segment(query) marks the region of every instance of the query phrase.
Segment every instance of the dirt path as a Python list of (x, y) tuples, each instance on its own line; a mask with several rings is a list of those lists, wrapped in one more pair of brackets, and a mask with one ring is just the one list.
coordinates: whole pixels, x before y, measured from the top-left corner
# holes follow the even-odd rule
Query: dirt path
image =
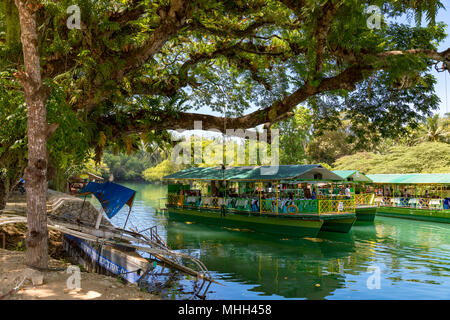
[[(154, 295), (140, 291), (136, 285), (122, 283), (119, 279), (94, 273), (81, 272), (81, 289), (76, 289), (70, 290), (67, 286), (67, 280), (72, 275), (66, 272), (67, 268), (70, 264), (65, 262), (49, 258), (49, 266), (51, 271), (44, 273), (44, 281), (42, 285), (34, 286), (30, 280), (26, 280), (18, 291), (6, 297), (5, 300), (113, 300), (156, 300), (161, 299)], [(24, 252), (6, 250), (0, 249), (0, 296), (6, 293), (10, 290), (15, 287), (16, 283), (24, 278), (26, 267), (24, 264)]]

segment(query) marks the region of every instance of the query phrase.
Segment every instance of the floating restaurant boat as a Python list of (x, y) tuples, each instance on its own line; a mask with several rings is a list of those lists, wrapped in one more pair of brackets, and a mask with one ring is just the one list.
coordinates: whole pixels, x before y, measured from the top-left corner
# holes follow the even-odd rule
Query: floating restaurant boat
[(246, 229), (258, 232), (268, 233), (290, 237), (316, 237), (320, 231), (326, 231), (348, 233), (356, 219), (355, 210), (355, 200), (351, 197), (339, 199), (334, 198), (333, 194), (323, 193), (325, 187), (342, 181), (341, 177), (319, 165), (281, 165), (275, 166), (212, 167), (189, 168), (162, 178), (171, 182), (168, 186), (167, 206), (169, 215), (181, 220), (203, 222), (235, 229)]
[(373, 190), (375, 194), (375, 203), (378, 205), (377, 214), (385, 216), (389, 216), (421, 220), (450, 223), (450, 173), (435, 174), (373, 174), (367, 175), (373, 182)]
[(358, 221), (374, 221), (378, 207), (375, 203), (375, 195), (371, 189), (370, 185), (373, 181), (366, 175), (355, 170), (334, 170), (333, 173), (337, 174), (344, 180), (346, 184), (352, 185), (351, 192), (355, 199), (355, 210), (356, 216)]

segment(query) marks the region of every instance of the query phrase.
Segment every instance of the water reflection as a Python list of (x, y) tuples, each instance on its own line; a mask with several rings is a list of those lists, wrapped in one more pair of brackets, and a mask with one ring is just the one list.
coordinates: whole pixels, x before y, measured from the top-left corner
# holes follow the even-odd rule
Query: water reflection
[[(187, 252), (201, 259), (218, 280), (226, 286), (212, 286), (214, 292), (209, 298), (220, 299), (277, 299), (284, 298), (307, 299), (448, 299), (450, 295), (450, 225), (438, 223), (382, 217), (377, 217), (374, 223), (356, 223), (349, 234), (342, 234), (322, 232), (319, 238), (289, 239), (280, 239), (267, 235), (250, 232), (240, 232), (207, 225), (171, 220), (168, 216), (155, 214), (154, 208), (159, 206), (159, 199), (166, 196), (166, 187), (157, 185), (133, 184), (125, 184), (138, 191), (131, 219), (141, 230), (152, 225), (158, 225), (158, 230), (173, 249)], [(380, 267), (380, 289), (370, 289), (367, 285), (371, 267)], [(127, 210), (123, 210), (114, 218), (119, 225), (126, 217)]]
[[(323, 299), (336, 289), (345, 286), (344, 277), (339, 273), (338, 263), (325, 266), (322, 262), (348, 258), (353, 250), (352, 241), (345, 241), (345, 246), (340, 246), (338, 250), (333, 250), (329, 245), (335, 243), (331, 240), (319, 238), (310, 238), (295, 240), (286, 239), (282, 240), (270, 236), (253, 233), (224, 230), (223, 228), (173, 221), (169, 221), (167, 228), (167, 238), (169, 246), (194, 254), (205, 263), (209, 270), (213, 270), (223, 274), (225, 279), (246, 284), (255, 285), (249, 290), (262, 295), (276, 295), (281, 297), (294, 298)], [(328, 269), (326, 273), (322, 272), (324, 267)]]

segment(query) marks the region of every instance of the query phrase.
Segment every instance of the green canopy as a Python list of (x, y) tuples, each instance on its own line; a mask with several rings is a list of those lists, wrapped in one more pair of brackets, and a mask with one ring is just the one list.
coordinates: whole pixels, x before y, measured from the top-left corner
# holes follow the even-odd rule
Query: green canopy
[(286, 180), (290, 179), (313, 180), (336, 181), (342, 181), (341, 177), (330, 171), (320, 165), (282, 165), (278, 166), (253, 166), (227, 167), (223, 171), (221, 167), (201, 167), (189, 168), (164, 177), (162, 179), (181, 180), (220, 180), (243, 181), (278, 181), (282, 179)]
[(334, 173), (340, 176), (343, 180), (359, 182), (371, 182), (373, 181), (364, 174), (356, 170), (333, 170), (333, 174)]
[(367, 175), (374, 183), (385, 184), (450, 184), (450, 173), (421, 174), (371, 174)]

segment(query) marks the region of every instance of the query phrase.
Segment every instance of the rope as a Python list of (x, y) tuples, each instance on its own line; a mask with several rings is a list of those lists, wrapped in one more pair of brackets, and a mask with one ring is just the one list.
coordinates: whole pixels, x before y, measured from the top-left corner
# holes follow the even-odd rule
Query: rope
[(1, 296), (0, 295), (0, 300), (2, 300), (6, 298), (8, 296), (14, 293), (19, 290), (19, 289), (25, 281), (28, 278), (25, 276), (20, 283), (19, 283), (12, 289), (5, 294)]

